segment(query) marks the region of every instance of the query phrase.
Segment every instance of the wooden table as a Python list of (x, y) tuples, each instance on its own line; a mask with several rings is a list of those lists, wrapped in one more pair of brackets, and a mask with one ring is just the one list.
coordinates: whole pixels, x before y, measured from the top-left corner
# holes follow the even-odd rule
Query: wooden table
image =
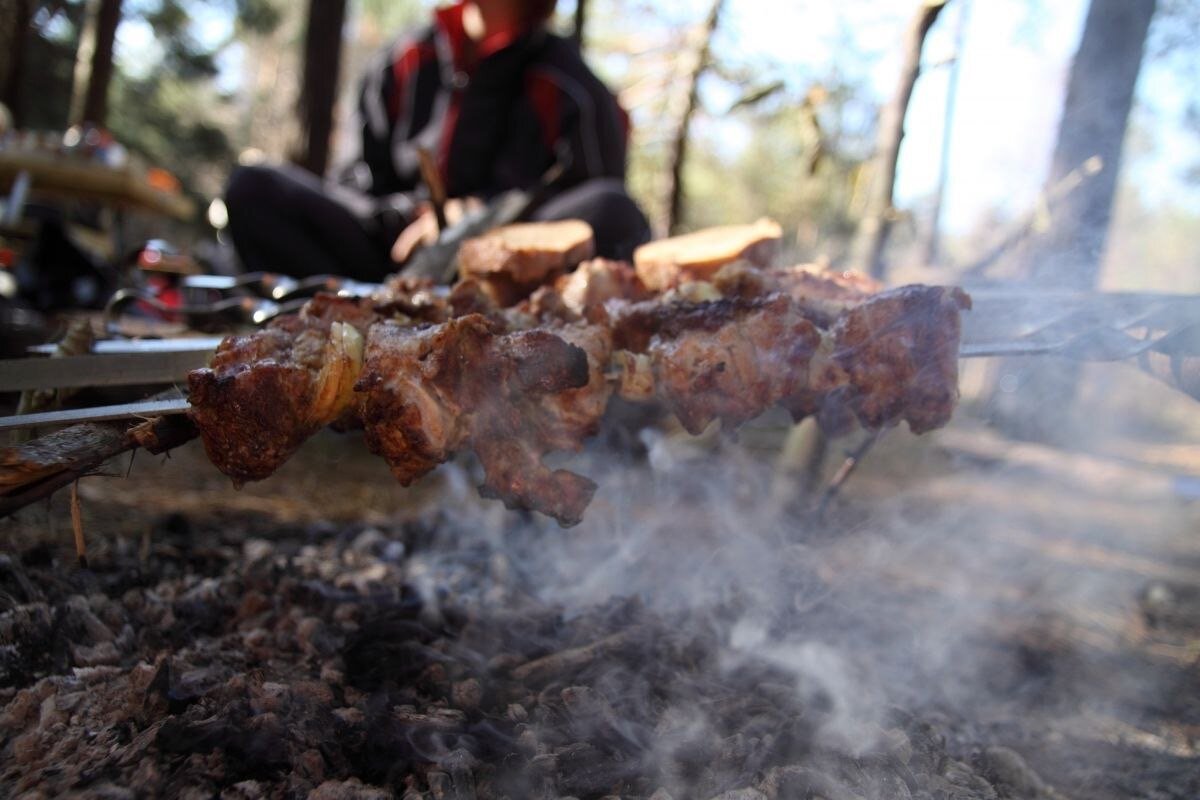
[(119, 169), (92, 162), (35, 151), (0, 151), (0, 192), (8, 192), (21, 171), (30, 174), (32, 194), (98, 202), (121, 208), (147, 211), (187, 221), (196, 213), (194, 203), (183, 195), (166, 192), (150, 186), (143, 177), (128, 169)]

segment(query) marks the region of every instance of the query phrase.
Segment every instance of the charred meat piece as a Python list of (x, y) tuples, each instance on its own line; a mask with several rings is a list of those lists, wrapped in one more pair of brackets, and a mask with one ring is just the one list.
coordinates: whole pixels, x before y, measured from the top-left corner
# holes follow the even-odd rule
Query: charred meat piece
[(539, 510), (567, 525), (578, 522), (596, 487), (590, 481), (562, 470), (552, 472), (540, 463), (544, 454), (564, 447), (571, 422), (557, 419), (558, 405), (546, 402), (546, 398), (588, 386), (591, 375), (586, 351), (544, 329), (534, 329), (505, 333), (500, 322), (473, 313), (436, 326), (416, 329), (382, 322), (370, 330), (363, 372), (355, 389), (361, 394), (360, 411), (369, 448), (386, 459), (399, 482), (406, 486), (460, 449), (470, 447), (477, 453), (486, 473), (484, 494), (505, 500), (506, 504)]
[(724, 297), (754, 298), (777, 292), (783, 292), (803, 308), (807, 316), (819, 325), (826, 327), (832, 324), (841, 312), (866, 300), (883, 289), (879, 282), (862, 273), (829, 269), (814, 265), (800, 265), (785, 267), (759, 268), (742, 260), (725, 266), (712, 279), (713, 286)]
[(678, 417), (687, 431), (697, 435), (715, 419), (733, 427), (757, 416), (805, 387), (810, 361), (822, 338), (817, 328), (783, 294), (752, 300), (724, 300), (701, 304), (682, 304), (674, 307), (676, 314), (647, 312), (645, 308), (623, 318), (620, 339), (630, 352), (622, 357), (622, 395), (631, 399), (645, 398), (650, 392)]
[[(626, 264), (596, 260), (519, 306), (498, 307), (476, 281), (463, 281), (447, 293), (424, 284), (393, 282), (390, 295), (359, 301), (319, 295), (297, 316), (281, 318), (259, 333), (223, 341), (210, 367), (190, 374), (192, 414), (211, 460), (238, 483), (264, 478), (284, 462), (308, 436), (326, 424), (362, 424), (370, 450), (385, 457), (398, 480), (406, 486), (464, 448), (475, 451), (485, 471), (483, 494), (556, 517), (564, 526), (578, 522), (596, 487), (587, 478), (544, 466), (547, 453), (577, 450), (596, 433), (614, 389), (625, 399), (657, 400), (694, 434), (716, 421), (736, 427), (778, 404), (798, 419), (814, 414), (824, 429), (838, 433), (857, 423), (874, 430), (906, 420), (918, 434), (947, 423), (956, 402), (960, 312), (970, 307), (969, 297), (956, 288), (913, 286), (874, 294), (876, 286), (853, 275), (816, 274), (810, 270), (722, 270), (714, 283), (692, 281), (655, 300), (638, 300), (643, 291)], [(416, 313), (437, 321), (412, 324)]]
[(969, 298), (961, 290), (941, 287), (911, 286), (875, 295), (840, 312), (831, 328), (818, 327), (808, 306), (780, 293), (747, 299), (737, 297), (702, 303), (636, 303), (619, 310), (613, 321), (614, 347), (624, 351), (616, 357), (621, 395), (628, 399), (659, 399), (691, 433), (698, 433), (716, 418), (728, 425), (741, 424), (779, 403), (798, 419), (815, 414), (823, 428), (832, 433), (845, 432), (856, 420), (868, 429), (878, 429), (905, 419), (917, 434), (946, 424), (957, 399), (957, 352), (960, 335), (960, 311), (970, 307)]
[(209, 367), (188, 374), (190, 414), (200, 433), (211, 462), (238, 484), (265, 478), (277, 469), (311, 434), (340, 417), (351, 405), (352, 391), (362, 360), (363, 332), (377, 316), (368, 302), (321, 295), (314, 299), (297, 315), (279, 318), (264, 329), (250, 335), (229, 337), (221, 343)]
[(714, 333), (769, 305), (778, 306), (779, 294), (774, 296), (725, 298), (700, 302), (685, 302), (667, 303), (655, 300), (624, 304), (612, 308), (610, 325), (613, 337), (613, 347), (641, 354), (646, 351), (654, 338), (673, 339), (685, 333)]
[(583, 441), (597, 433), (614, 387), (606, 378), (612, 354), (612, 337), (607, 327), (580, 323), (550, 327), (546, 329), (585, 352), (587, 361), (588, 379), (585, 385), (556, 393), (544, 395), (540, 401), (544, 415), (540, 416), (541, 427), (537, 437), (551, 449), (558, 451), (577, 451), (582, 447)]
[(842, 313), (829, 334), (833, 342), (825, 361), (844, 373), (847, 403), (864, 427), (876, 429), (904, 419), (915, 434), (946, 425), (951, 416), (958, 396), (958, 350), (961, 333), (960, 311), (971, 309), (970, 297), (959, 288), (913, 285), (884, 292)]
[(453, 315), (448, 289), (427, 278), (418, 278), (402, 274), (392, 276), (384, 282), (383, 286), (372, 295), (371, 302), (380, 313), (392, 316), (398, 316), (420, 322), (441, 322)]
[(641, 282), (630, 263), (598, 258), (584, 262), (574, 271), (558, 279), (554, 286), (564, 305), (578, 316), (591, 318), (596, 311), (612, 300), (638, 301), (649, 298), (650, 293)]

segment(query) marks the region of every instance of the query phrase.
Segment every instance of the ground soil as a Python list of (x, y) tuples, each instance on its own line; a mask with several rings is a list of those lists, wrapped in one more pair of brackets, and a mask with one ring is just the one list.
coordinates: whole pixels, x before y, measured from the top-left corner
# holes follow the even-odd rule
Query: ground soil
[(353, 436), (321, 435), (270, 480), (234, 492), (193, 443), (163, 459), (141, 455), (81, 484), (89, 569), (76, 565), (65, 493), (0, 524), (0, 787), (11, 796), (549, 797), (760, 798), (950, 797), (1189, 798), (1200, 796), (1200, 511), (1195, 490), (1200, 463), (1194, 449), (1113, 442), (1102, 452), (1083, 453), (1009, 441), (965, 418), (926, 438), (895, 431), (879, 443), (822, 519), (814, 516), (794, 474), (776, 468), (778, 432), (768, 422), (738, 440), (616, 437), (621, 457), (593, 456), (601, 488), (584, 524), (569, 531), (473, 498), (470, 463), (403, 490)]

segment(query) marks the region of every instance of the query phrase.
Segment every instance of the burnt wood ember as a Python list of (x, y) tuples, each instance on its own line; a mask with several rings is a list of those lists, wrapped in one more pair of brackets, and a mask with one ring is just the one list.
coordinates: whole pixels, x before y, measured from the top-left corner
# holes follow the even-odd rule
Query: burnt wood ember
[[(491, 571), (471, 548), (447, 551), (445, 538), (421, 565), (427, 522), (386, 531), (253, 524), (257, 539), (245, 540), (227, 518), (162, 520), (156, 527), (156, 546), (143, 561), (133, 545), (98, 553), (86, 594), (35, 553), (15, 553), (0, 562), (0, 753), (0, 793), (11, 795), (292, 797), (514, 800), (574, 797), (580, 800), (858, 798), (1055, 798), (1053, 791), (1013, 751), (954, 749), (945, 722), (892, 710), (853, 752), (825, 730), (838, 711), (821, 687), (797, 684), (795, 674), (744, 652), (731, 663), (730, 626), (739, 606), (657, 613), (628, 598), (565, 610), (532, 598), (534, 577)], [(434, 603), (423, 600), (405, 582), (417, 574), (441, 589)], [(471, 532), (447, 531), (441, 533), (470, 543)]]
[[(557, 608), (531, 600), (519, 583), (506, 588), (502, 605), (432, 606), (374, 589), (339, 589), (355, 571), (372, 570), (400, 579), (403, 564), (382, 559), (365, 537), (329, 537), (307, 557), (288, 559), (288, 533), (254, 544), (252, 562), (231, 547), (204, 572), (129, 589), (117, 577), (124, 564), (108, 565), (97, 594), (75, 596), (67, 586), (19, 592), (0, 620), (0, 630), (24, 660), (6, 662), (0, 734), (8, 755), (0, 774), (5, 793), (120, 795), (120, 786), (137, 795), (465, 798), (705, 798), (751, 796), (786, 798), (799, 787), (862, 797), (892, 769), (886, 753), (873, 766), (823, 749), (815, 734), (828, 710), (809, 700), (770, 664), (748, 661), (732, 672), (721, 666), (722, 633), (685, 615), (661, 616), (632, 601), (612, 601), (567, 622)], [(927, 762), (909, 756), (907, 774), (922, 787), (938, 784), (943, 752)], [(181, 528), (162, 543), (184, 553), (203, 546), (201, 530)], [(889, 748), (907, 747), (919, 728), (895, 727)], [(986, 786), (966, 765), (966, 776)]]

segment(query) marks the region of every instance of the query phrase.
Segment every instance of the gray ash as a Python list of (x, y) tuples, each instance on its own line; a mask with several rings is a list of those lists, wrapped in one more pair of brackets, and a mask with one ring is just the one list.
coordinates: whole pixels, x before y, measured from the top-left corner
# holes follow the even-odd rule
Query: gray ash
[(119, 542), (92, 560), (94, 572), (68, 580), (66, 568), (35, 554), (9, 556), (1, 565), (4, 709), (0, 722), (5, 757), (0, 782), (5, 794), (132, 796), (492, 798), (757, 798), (1003, 797), (975, 768), (952, 757), (935, 727), (895, 710), (869, 736), (873, 746), (853, 756), (820, 734), (833, 712), (833, 699), (765, 659), (727, 657), (738, 608), (656, 611), (629, 597), (569, 610), (538, 600), (528, 577), (488, 549), (469, 546), (435, 562), (434, 576), (418, 557), (440, 521), (385, 530), (252, 527), (261, 538), (245, 539), (230, 519), (187, 520), (161, 520), (147, 561), (140, 560), (133, 542)]

